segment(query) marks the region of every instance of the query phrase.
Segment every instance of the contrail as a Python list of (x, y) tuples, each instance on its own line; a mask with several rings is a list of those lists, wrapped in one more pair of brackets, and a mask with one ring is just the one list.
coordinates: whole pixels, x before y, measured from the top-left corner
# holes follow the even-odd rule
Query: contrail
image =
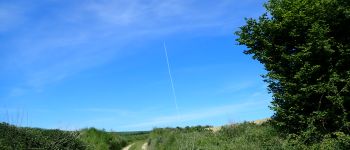
[(173, 79), (171, 73), (170, 65), (168, 57), (168, 55), (165, 42), (164, 43), (164, 49), (167, 63), (169, 76), (170, 78), (172, 90), (174, 98), (174, 102), (176, 107), (177, 114), (179, 115), (179, 112), (178, 107), (176, 94), (174, 86)]

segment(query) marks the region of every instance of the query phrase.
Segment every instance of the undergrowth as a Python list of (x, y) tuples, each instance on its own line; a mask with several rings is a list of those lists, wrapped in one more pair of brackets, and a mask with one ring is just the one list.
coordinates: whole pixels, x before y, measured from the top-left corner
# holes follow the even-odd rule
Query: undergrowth
[(210, 128), (197, 126), (198, 127), (176, 128), (161, 128), (153, 130), (148, 141), (149, 149), (152, 150), (239, 150), (252, 150), (250, 149), (258, 150), (262, 149), (277, 150), (301, 150), (308, 149), (317, 150), (345, 150), (350, 148), (350, 136), (340, 132), (333, 135), (328, 135), (323, 137), (322, 141), (314, 143), (307, 143), (301, 135), (290, 135), (282, 134), (277, 130), (268, 122), (259, 125), (252, 123), (246, 122), (244, 123), (231, 125), (222, 127), (219, 131), (214, 132)]
[(79, 132), (75, 132), (56, 130), (50, 130), (35, 128), (26, 128), (18, 127), (4, 123), (0, 123), (0, 150), (20, 150), (24, 149), (28, 150), (32, 149), (41, 150), (55, 150), (59, 149), (64, 150), (72, 150), (70, 149), (78, 150), (82, 150), (87, 149), (85, 145), (79, 138)]
[(138, 149), (144, 142), (148, 142), (148, 150), (238, 150), (252, 149), (257, 150), (263, 149), (276, 150), (301, 150), (305, 149), (310, 150), (342, 150), (350, 149), (350, 136), (342, 132), (338, 132), (326, 135), (317, 142), (311, 142), (305, 137), (310, 137), (309, 133), (298, 134), (282, 134), (268, 122), (258, 125), (253, 123), (245, 122), (246, 123), (235, 124), (221, 127), (220, 130), (213, 131), (211, 126), (200, 126), (180, 128), (157, 128), (150, 132), (107, 132), (103, 130), (99, 130), (94, 128), (89, 128), (78, 131), (73, 131), (51, 130), (36, 128), (28, 128), (18, 127), (4, 123), (0, 123), (0, 150), (28, 150), (32, 149), (41, 150), (96, 150), (117, 150), (121, 149), (127, 145), (133, 143), (137, 143), (133, 148)]
[(80, 134), (80, 139), (87, 145), (87, 149), (90, 150), (118, 150), (127, 145), (127, 143), (126, 139), (117, 134), (113, 133), (109, 133), (102, 130), (100, 130), (93, 128), (87, 128), (89, 129), (84, 129), (80, 131), (81, 135)]

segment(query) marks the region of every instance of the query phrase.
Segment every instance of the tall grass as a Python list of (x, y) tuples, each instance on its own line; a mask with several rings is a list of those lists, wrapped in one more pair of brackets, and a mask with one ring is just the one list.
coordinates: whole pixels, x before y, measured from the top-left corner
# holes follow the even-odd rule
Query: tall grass
[(279, 149), (288, 150), (346, 150), (350, 149), (350, 136), (340, 132), (333, 135), (326, 135), (320, 143), (306, 143), (300, 135), (286, 135), (279, 132), (268, 122), (259, 125), (252, 123), (246, 122), (244, 123), (231, 125), (222, 127), (219, 131), (212, 131), (210, 128), (204, 127), (170, 128), (154, 129), (151, 134), (148, 142), (149, 146), (149, 150), (252, 150), (250, 149), (259, 150), (264, 149), (281, 150)]
[(128, 143), (132, 143), (138, 141), (146, 141), (149, 137), (150, 131), (132, 131), (130, 132), (114, 132), (112, 133), (117, 134), (123, 137)]
[(149, 141), (149, 149), (166, 150), (206, 150), (219, 150), (242, 149), (281, 149), (283, 141), (275, 130), (271, 126), (267, 125), (258, 125), (251, 123), (243, 123), (243, 124), (227, 126), (223, 127), (220, 131), (214, 132), (206, 127), (182, 128), (174, 128), (156, 129), (151, 133), (151, 137)]

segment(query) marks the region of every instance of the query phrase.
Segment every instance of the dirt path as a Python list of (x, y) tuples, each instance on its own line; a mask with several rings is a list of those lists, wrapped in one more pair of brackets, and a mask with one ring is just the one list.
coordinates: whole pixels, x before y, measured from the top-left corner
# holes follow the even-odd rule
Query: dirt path
[(131, 146), (132, 147), (135, 143), (133, 143), (123, 148), (122, 150), (129, 150)]
[[(147, 150), (148, 148), (148, 143), (147, 142), (143, 143), (143, 141), (141, 144), (141, 141), (137, 142), (136, 142), (129, 145), (123, 148), (122, 150), (128, 150), (133, 147), (135, 150), (135, 146), (137, 150)], [(140, 145), (142, 144), (142, 146)]]
[(146, 141), (142, 146), (142, 150), (147, 150), (148, 144)]

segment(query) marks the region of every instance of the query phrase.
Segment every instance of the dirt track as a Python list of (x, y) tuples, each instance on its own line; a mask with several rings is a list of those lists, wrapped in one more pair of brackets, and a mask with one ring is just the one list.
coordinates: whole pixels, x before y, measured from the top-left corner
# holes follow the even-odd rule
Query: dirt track
[(129, 150), (131, 146), (132, 147), (135, 143), (133, 143), (123, 148), (122, 150)]

